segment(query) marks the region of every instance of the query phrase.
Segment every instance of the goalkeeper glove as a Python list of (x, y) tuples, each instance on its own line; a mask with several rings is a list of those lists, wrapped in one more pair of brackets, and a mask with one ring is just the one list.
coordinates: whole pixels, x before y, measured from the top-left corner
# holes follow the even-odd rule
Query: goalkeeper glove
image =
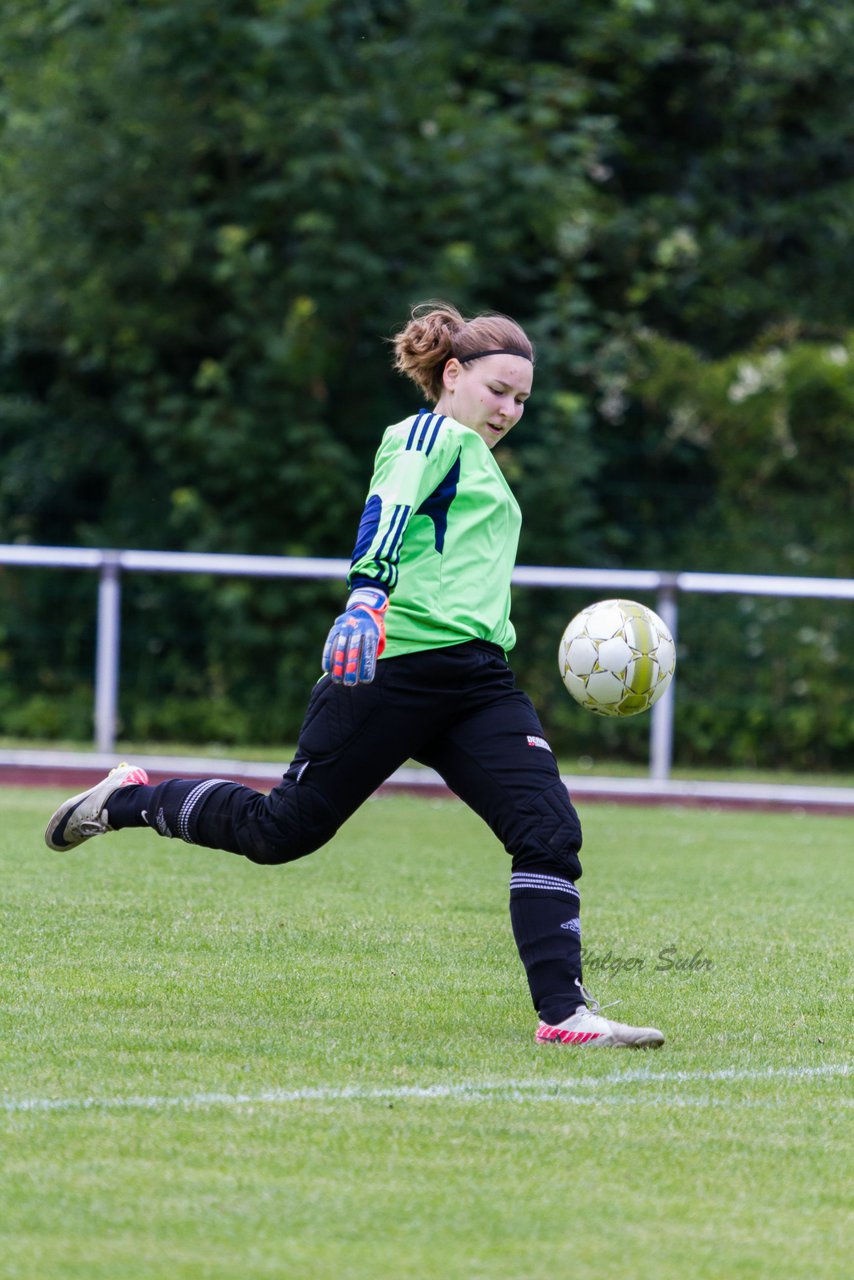
[(378, 588), (361, 587), (352, 592), (347, 603), (346, 611), (334, 621), (325, 645), (322, 662), (323, 670), (328, 672), (333, 682), (349, 686), (371, 682), (374, 678), (377, 659), (385, 647), (385, 628), (384, 615), (388, 607), (388, 596)]

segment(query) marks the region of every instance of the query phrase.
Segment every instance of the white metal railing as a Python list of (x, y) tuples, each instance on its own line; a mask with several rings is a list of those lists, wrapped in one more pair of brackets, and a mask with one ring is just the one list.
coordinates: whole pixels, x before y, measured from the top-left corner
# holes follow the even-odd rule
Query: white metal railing
[[(123, 572), (186, 573), (277, 578), (345, 579), (350, 566), (346, 559), (25, 546), (0, 544), (0, 565), (97, 570), (99, 576), (94, 710), (95, 746), (99, 752), (112, 752), (116, 735), (120, 661), (121, 603), (121, 576)], [(676, 639), (678, 634), (678, 593), (689, 592), (854, 600), (854, 579), (845, 579), (633, 570), (589, 569), (518, 565), (513, 574), (513, 585), (571, 589), (634, 590), (656, 593), (656, 608)], [(675, 683), (652, 709), (650, 731), (650, 776), (657, 780), (668, 779), (672, 767)]]

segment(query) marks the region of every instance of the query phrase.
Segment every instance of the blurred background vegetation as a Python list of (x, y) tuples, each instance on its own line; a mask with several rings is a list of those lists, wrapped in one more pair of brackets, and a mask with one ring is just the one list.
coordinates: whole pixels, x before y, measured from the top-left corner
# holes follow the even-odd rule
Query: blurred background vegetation
[[(851, 576), (854, 463), (854, 116), (854, 10), (834, 0), (506, 0), (4, 0), (0, 23), (0, 542), (348, 556), (381, 430), (417, 408), (410, 386), (390, 371), (387, 340), (419, 299), (446, 296), (465, 311), (506, 310), (526, 325), (538, 347), (536, 398), (500, 461), (526, 512), (520, 563)], [(232, 744), (292, 742), (342, 585), (132, 576), (124, 585), (122, 735)], [(851, 604), (683, 596), (677, 755), (682, 762), (850, 769), (854, 758)], [(0, 732), (25, 736), (90, 738), (95, 588), (90, 575), (0, 570)], [(513, 604), (520, 643), (513, 663), (562, 750), (642, 757), (649, 724), (601, 722), (574, 707), (558, 682), (555, 653), (564, 623), (590, 596), (518, 590)]]

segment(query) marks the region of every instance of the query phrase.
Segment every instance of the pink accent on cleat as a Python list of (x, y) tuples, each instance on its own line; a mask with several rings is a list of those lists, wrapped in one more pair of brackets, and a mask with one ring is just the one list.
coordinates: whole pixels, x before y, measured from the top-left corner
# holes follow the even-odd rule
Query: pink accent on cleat
[(638, 1028), (619, 1023), (603, 1017), (595, 1011), (582, 1004), (572, 1014), (559, 1025), (550, 1025), (540, 1021), (535, 1038), (538, 1043), (556, 1043), (576, 1046), (650, 1048), (659, 1047), (664, 1043), (664, 1035), (655, 1028)]
[(149, 785), (149, 776), (144, 768), (138, 766), (134, 766), (126, 777), (120, 782), (119, 786), (122, 787), (129, 785)]

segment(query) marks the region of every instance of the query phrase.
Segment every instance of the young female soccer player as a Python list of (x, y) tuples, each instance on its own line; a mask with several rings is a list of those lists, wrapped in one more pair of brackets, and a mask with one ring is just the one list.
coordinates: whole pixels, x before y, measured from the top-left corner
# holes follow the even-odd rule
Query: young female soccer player
[(66, 801), (51, 818), (46, 834), (48, 847), (62, 851), (109, 830), (146, 826), (163, 836), (237, 853), (258, 864), (286, 863), (320, 848), (393, 771), (412, 758), (436, 769), (451, 789), (484, 819), (511, 856), (510, 909), (512, 927), (539, 1020), (536, 1040), (572, 1045), (650, 1047), (664, 1043), (659, 1030), (621, 1025), (603, 1017), (582, 986), (579, 893), (581, 831), (533, 705), (516, 684), (506, 657), (516, 638), (510, 619), (510, 586), (521, 520), (519, 507), (491, 452), (519, 422), (532, 387), (535, 353), (523, 329), (508, 317), (492, 314), (465, 319), (447, 303), (420, 305), (394, 340), (395, 366), (412, 380), (433, 406), (389, 427), (382, 438), (352, 557), (347, 605), (330, 630), (321, 662), (325, 673), (311, 694), (294, 759), (279, 785), (268, 796), (225, 779), (174, 779), (153, 787), (142, 769), (122, 764), (97, 786)]

